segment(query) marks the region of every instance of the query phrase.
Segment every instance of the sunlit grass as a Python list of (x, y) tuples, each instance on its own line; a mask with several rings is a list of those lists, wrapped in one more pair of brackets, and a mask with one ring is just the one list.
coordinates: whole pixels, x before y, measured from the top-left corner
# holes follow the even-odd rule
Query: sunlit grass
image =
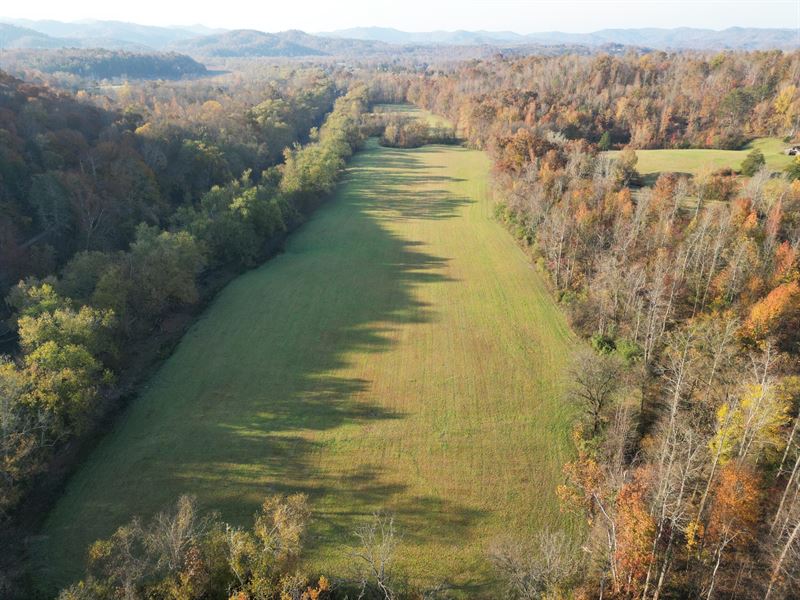
[(423, 119), (431, 126), (436, 127), (445, 127), (450, 125), (449, 121), (444, 118), (410, 104), (378, 104), (373, 107), (373, 112), (395, 115), (399, 117), (405, 117)]
[(221, 293), (111, 432), (75, 475), (45, 525), (33, 558), (45, 580), (61, 585), (80, 574), (86, 546), (136, 515), (149, 516), (185, 493), (196, 494), (203, 509), (219, 510), (223, 519), (246, 525), (267, 493), (301, 491), (310, 494), (314, 517), (307, 569), (342, 576), (350, 574), (352, 531), (378, 509), (395, 512), (403, 538), (398, 567), (417, 582), (433, 583), (447, 579), (477, 595), (491, 576), (485, 559), (487, 546), (501, 534), (528, 535), (543, 528), (572, 527), (558, 508), (554, 490), (569, 452), (568, 432), (573, 412), (562, 400), (562, 374), (574, 339), (541, 279), (509, 235), (492, 218), (488, 190), (489, 159), (482, 153), (458, 147), (431, 146), (413, 150), (384, 149), (372, 141), (353, 161), (340, 190), (289, 242), (284, 254), (235, 280)]
[[(689, 149), (635, 150), (638, 158), (637, 169), (642, 175), (651, 175), (663, 172), (679, 172), (695, 175), (705, 168), (715, 170), (725, 168), (737, 170), (750, 151), (756, 148), (761, 150), (765, 157), (767, 166), (774, 170), (781, 170), (790, 164), (793, 158), (782, 153), (788, 145), (778, 138), (759, 138), (747, 145), (743, 150)], [(609, 155), (615, 156), (618, 152), (613, 151)]]

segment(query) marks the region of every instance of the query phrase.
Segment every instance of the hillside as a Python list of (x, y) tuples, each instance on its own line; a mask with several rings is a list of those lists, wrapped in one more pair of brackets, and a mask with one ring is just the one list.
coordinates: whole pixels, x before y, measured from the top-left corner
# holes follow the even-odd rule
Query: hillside
[(459, 30), (453, 31), (407, 32), (391, 28), (375, 27), (358, 27), (347, 29), (320, 33), (319, 35), (329, 37), (379, 41), (392, 44), (436, 44), (459, 45), (494, 44), (507, 44), (511, 42), (526, 42), (525, 36), (509, 31), (500, 32)]
[[(719, 31), (686, 27), (671, 28), (605, 29), (587, 33), (541, 32), (522, 34), (511, 31), (471, 30), (412, 32), (383, 27), (358, 27), (314, 34), (296, 30), (273, 33), (250, 29), (228, 31), (198, 25), (186, 27), (157, 27), (117, 21), (87, 21), (71, 23), (49, 20), (6, 20), (0, 26), (0, 48), (60, 48), (71, 47), (120, 49), (134, 51), (170, 49), (199, 56), (220, 57), (286, 57), (336, 55), (367, 55), (402, 52), (425, 52), (440, 46), (498, 49), (514, 54), (551, 54), (566, 51), (604, 51), (615, 45), (644, 48), (686, 50), (737, 49), (741, 50), (792, 49), (798, 46), (797, 30), (734, 27)], [(486, 53), (473, 51), (469, 57)]]
[(229, 32), (196, 38), (172, 44), (174, 49), (194, 55), (213, 57), (285, 57), (321, 55), (323, 52), (283, 39), (276, 35), (253, 30), (237, 30)]
[[(142, 47), (160, 49), (179, 40), (221, 32), (204, 26), (182, 27), (157, 27), (117, 21), (96, 20), (76, 22), (65, 22), (53, 20), (35, 20), (17, 19), (6, 21), (12, 25), (24, 28), (50, 38), (57, 38), (54, 42), (66, 46), (119, 48)], [(44, 47), (42, 46), (18, 46), (22, 47)]]
[(219, 57), (289, 57), (335, 55), (358, 53), (369, 53), (386, 50), (387, 46), (381, 42), (329, 38), (307, 34), (303, 32), (294, 30), (274, 34), (253, 30), (236, 30), (228, 32), (195, 38), (178, 42), (172, 45), (173, 49), (196, 56)]
[(121, 77), (149, 79), (153, 78), (174, 79), (189, 75), (200, 75), (206, 73), (206, 67), (188, 56), (172, 52), (165, 53), (151, 52), (133, 52), (104, 49), (83, 49), (68, 48), (64, 49), (20, 50), (7, 52), (0, 56), (0, 66), (11, 71), (29, 68), (48, 73), (62, 72), (80, 76), (103, 79)]
[(60, 48), (66, 46), (66, 41), (53, 38), (47, 35), (30, 29), (5, 23), (0, 23), (0, 48), (4, 49), (25, 48)]
[(653, 28), (625, 29), (606, 29), (588, 33), (540, 32), (523, 35), (508, 31), (451, 31), (407, 32), (389, 28), (371, 27), (358, 27), (319, 34), (326, 36), (380, 41), (396, 44), (435, 44), (458, 45), (488, 44), (495, 45), (522, 44), (575, 44), (595, 47), (607, 44), (620, 44), (661, 49), (740, 49), (747, 50), (781, 48), (790, 49), (798, 46), (797, 30), (792, 29), (767, 29), (735, 27), (719, 31), (684, 27), (671, 29)]

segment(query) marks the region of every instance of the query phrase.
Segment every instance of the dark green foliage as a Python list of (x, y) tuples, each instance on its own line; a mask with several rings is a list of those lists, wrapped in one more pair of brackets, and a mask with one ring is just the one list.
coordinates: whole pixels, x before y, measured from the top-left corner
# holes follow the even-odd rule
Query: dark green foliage
[(623, 338), (616, 341), (616, 351), (623, 360), (629, 365), (631, 365), (641, 360), (643, 353), (641, 346), (635, 342), (626, 338)]
[(786, 169), (787, 177), (792, 181), (800, 179), (800, 157), (797, 157), (793, 163), (789, 165)]
[(607, 151), (611, 149), (611, 137), (609, 132), (605, 131), (601, 136), (598, 142), (598, 149), (601, 151)]
[[(236, 89), (181, 86), (164, 92), (146, 83), (119, 86), (119, 110), (106, 110), (49, 89), (33, 86), (0, 72), (0, 216), (0, 296), (23, 277), (48, 275), (81, 250), (113, 251), (125, 250), (134, 239), (139, 222), (164, 227), (178, 210), (193, 210), (212, 186), (223, 186), (248, 168), (257, 174), (282, 161), (284, 148), (303, 141), (332, 105), (337, 91), (332, 81), (318, 68), (277, 73), (269, 83), (246, 88), (239, 99)], [(64, 60), (80, 60), (85, 51), (63, 54)]]
[[(52, 152), (51, 169), (38, 174), (31, 166), (30, 220), (55, 243), (63, 238), (62, 255), (71, 255), (59, 278), (28, 279), (16, 285), (6, 299), (21, 341), (18, 362), (0, 362), (0, 388), (13, 403), (4, 411), (0, 447), (15, 451), (0, 464), (0, 517), (19, 501), (34, 474), (45, 467), (52, 448), (89, 428), (104, 393), (112, 389), (112, 370), (124, 369), (128, 344), (146, 337), (171, 311), (199, 300), (198, 276), (206, 265), (232, 264), (237, 268), (253, 265), (333, 189), (346, 160), (361, 141), (360, 115), (367, 105), (366, 88), (358, 87), (340, 99), (312, 143), (286, 151), (286, 165), (264, 171), (256, 184), (249, 170), (232, 182), (225, 152), (213, 143), (197, 140), (170, 141), (176, 157), (163, 163), (151, 160), (156, 170), (171, 168), (170, 180), (179, 192), (169, 230), (143, 221), (154, 211), (167, 212), (159, 196), (157, 179), (128, 136), (112, 142), (80, 143), (84, 136), (60, 136), (81, 147), (90, 170), (69, 169), (70, 153)], [(278, 102), (255, 110), (254, 119), (290, 118), (292, 107), (315, 105), (322, 112), (330, 89), (325, 84), (300, 95), (299, 105)], [(66, 232), (79, 239), (83, 250), (74, 253)], [(129, 240), (127, 249), (113, 249)], [(307, 114), (296, 122), (309, 123)]]
[[(297, 221), (298, 215), (291, 204), (269, 184), (254, 185), (247, 171), (241, 178), (223, 186), (216, 186), (202, 196), (198, 207), (184, 207), (175, 214), (174, 221), (178, 226), (184, 228), (203, 244), (206, 253), (210, 260), (218, 264), (234, 262), (243, 265), (253, 265), (262, 254), (264, 244), (285, 232), (289, 225)], [(261, 179), (268, 180), (268, 175)]]
[(758, 149), (753, 149), (747, 156), (741, 165), (741, 173), (746, 176), (751, 177), (761, 169), (766, 163), (763, 153)]
[(616, 351), (617, 347), (614, 339), (611, 335), (596, 333), (590, 337), (590, 342), (595, 351), (601, 354), (610, 354)]
[(63, 72), (84, 77), (103, 79), (123, 77), (147, 79), (152, 78), (168, 79), (206, 74), (207, 70), (205, 66), (188, 56), (176, 53), (132, 52), (99, 48), (83, 49), (65, 48), (53, 51), (43, 50), (18, 51), (6, 59), (18, 64), (47, 73)]

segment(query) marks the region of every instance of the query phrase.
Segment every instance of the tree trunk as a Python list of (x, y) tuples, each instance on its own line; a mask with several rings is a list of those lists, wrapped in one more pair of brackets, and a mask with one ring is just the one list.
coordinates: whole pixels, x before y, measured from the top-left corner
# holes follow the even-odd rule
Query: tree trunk
[(773, 570), (764, 600), (769, 600), (779, 577), (781, 569), (791, 547), (800, 532), (800, 519), (799, 519), (782, 550), (777, 562)]

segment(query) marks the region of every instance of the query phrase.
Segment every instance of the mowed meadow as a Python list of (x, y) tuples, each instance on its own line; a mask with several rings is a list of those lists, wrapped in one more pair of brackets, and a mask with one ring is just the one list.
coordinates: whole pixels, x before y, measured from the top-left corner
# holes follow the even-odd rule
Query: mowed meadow
[(180, 494), (194, 494), (203, 509), (216, 510), (228, 521), (246, 526), (267, 494), (302, 491), (309, 495), (313, 511), (307, 566), (310, 571), (345, 576), (353, 570), (353, 560), (347, 551), (354, 529), (379, 509), (394, 513), (401, 540), (396, 567), (414, 581), (431, 584), (446, 580), (475, 594), (492, 580), (485, 552), (498, 537), (511, 531), (526, 536), (542, 529), (575, 526), (559, 509), (554, 487), (563, 480), (562, 465), (570, 456), (569, 431), (575, 412), (564, 400), (565, 370), (575, 340), (541, 278), (512, 239), (493, 218), (488, 186), (489, 159), (481, 152), (453, 146), (429, 146), (413, 150), (385, 149), (372, 140), (354, 158), (336, 194), (289, 240), (284, 253), (232, 282), (213, 303), (72, 479), (48, 519), (32, 552), (41, 577), (50, 585), (66, 583), (81, 575), (87, 546), (137, 515), (146, 517), (171, 505)]
[[(675, 172), (696, 175), (704, 169), (716, 170), (721, 169), (739, 170), (742, 162), (752, 150), (759, 149), (763, 154), (768, 168), (777, 171), (783, 170), (792, 163), (793, 157), (784, 154), (784, 150), (789, 144), (777, 138), (758, 138), (746, 145), (742, 150), (700, 149), (669, 149), (635, 150), (638, 160), (636, 167), (641, 175), (654, 177), (663, 172)], [(618, 155), (619, 151), (611, 151), (607, 154), (614, 157)]]

